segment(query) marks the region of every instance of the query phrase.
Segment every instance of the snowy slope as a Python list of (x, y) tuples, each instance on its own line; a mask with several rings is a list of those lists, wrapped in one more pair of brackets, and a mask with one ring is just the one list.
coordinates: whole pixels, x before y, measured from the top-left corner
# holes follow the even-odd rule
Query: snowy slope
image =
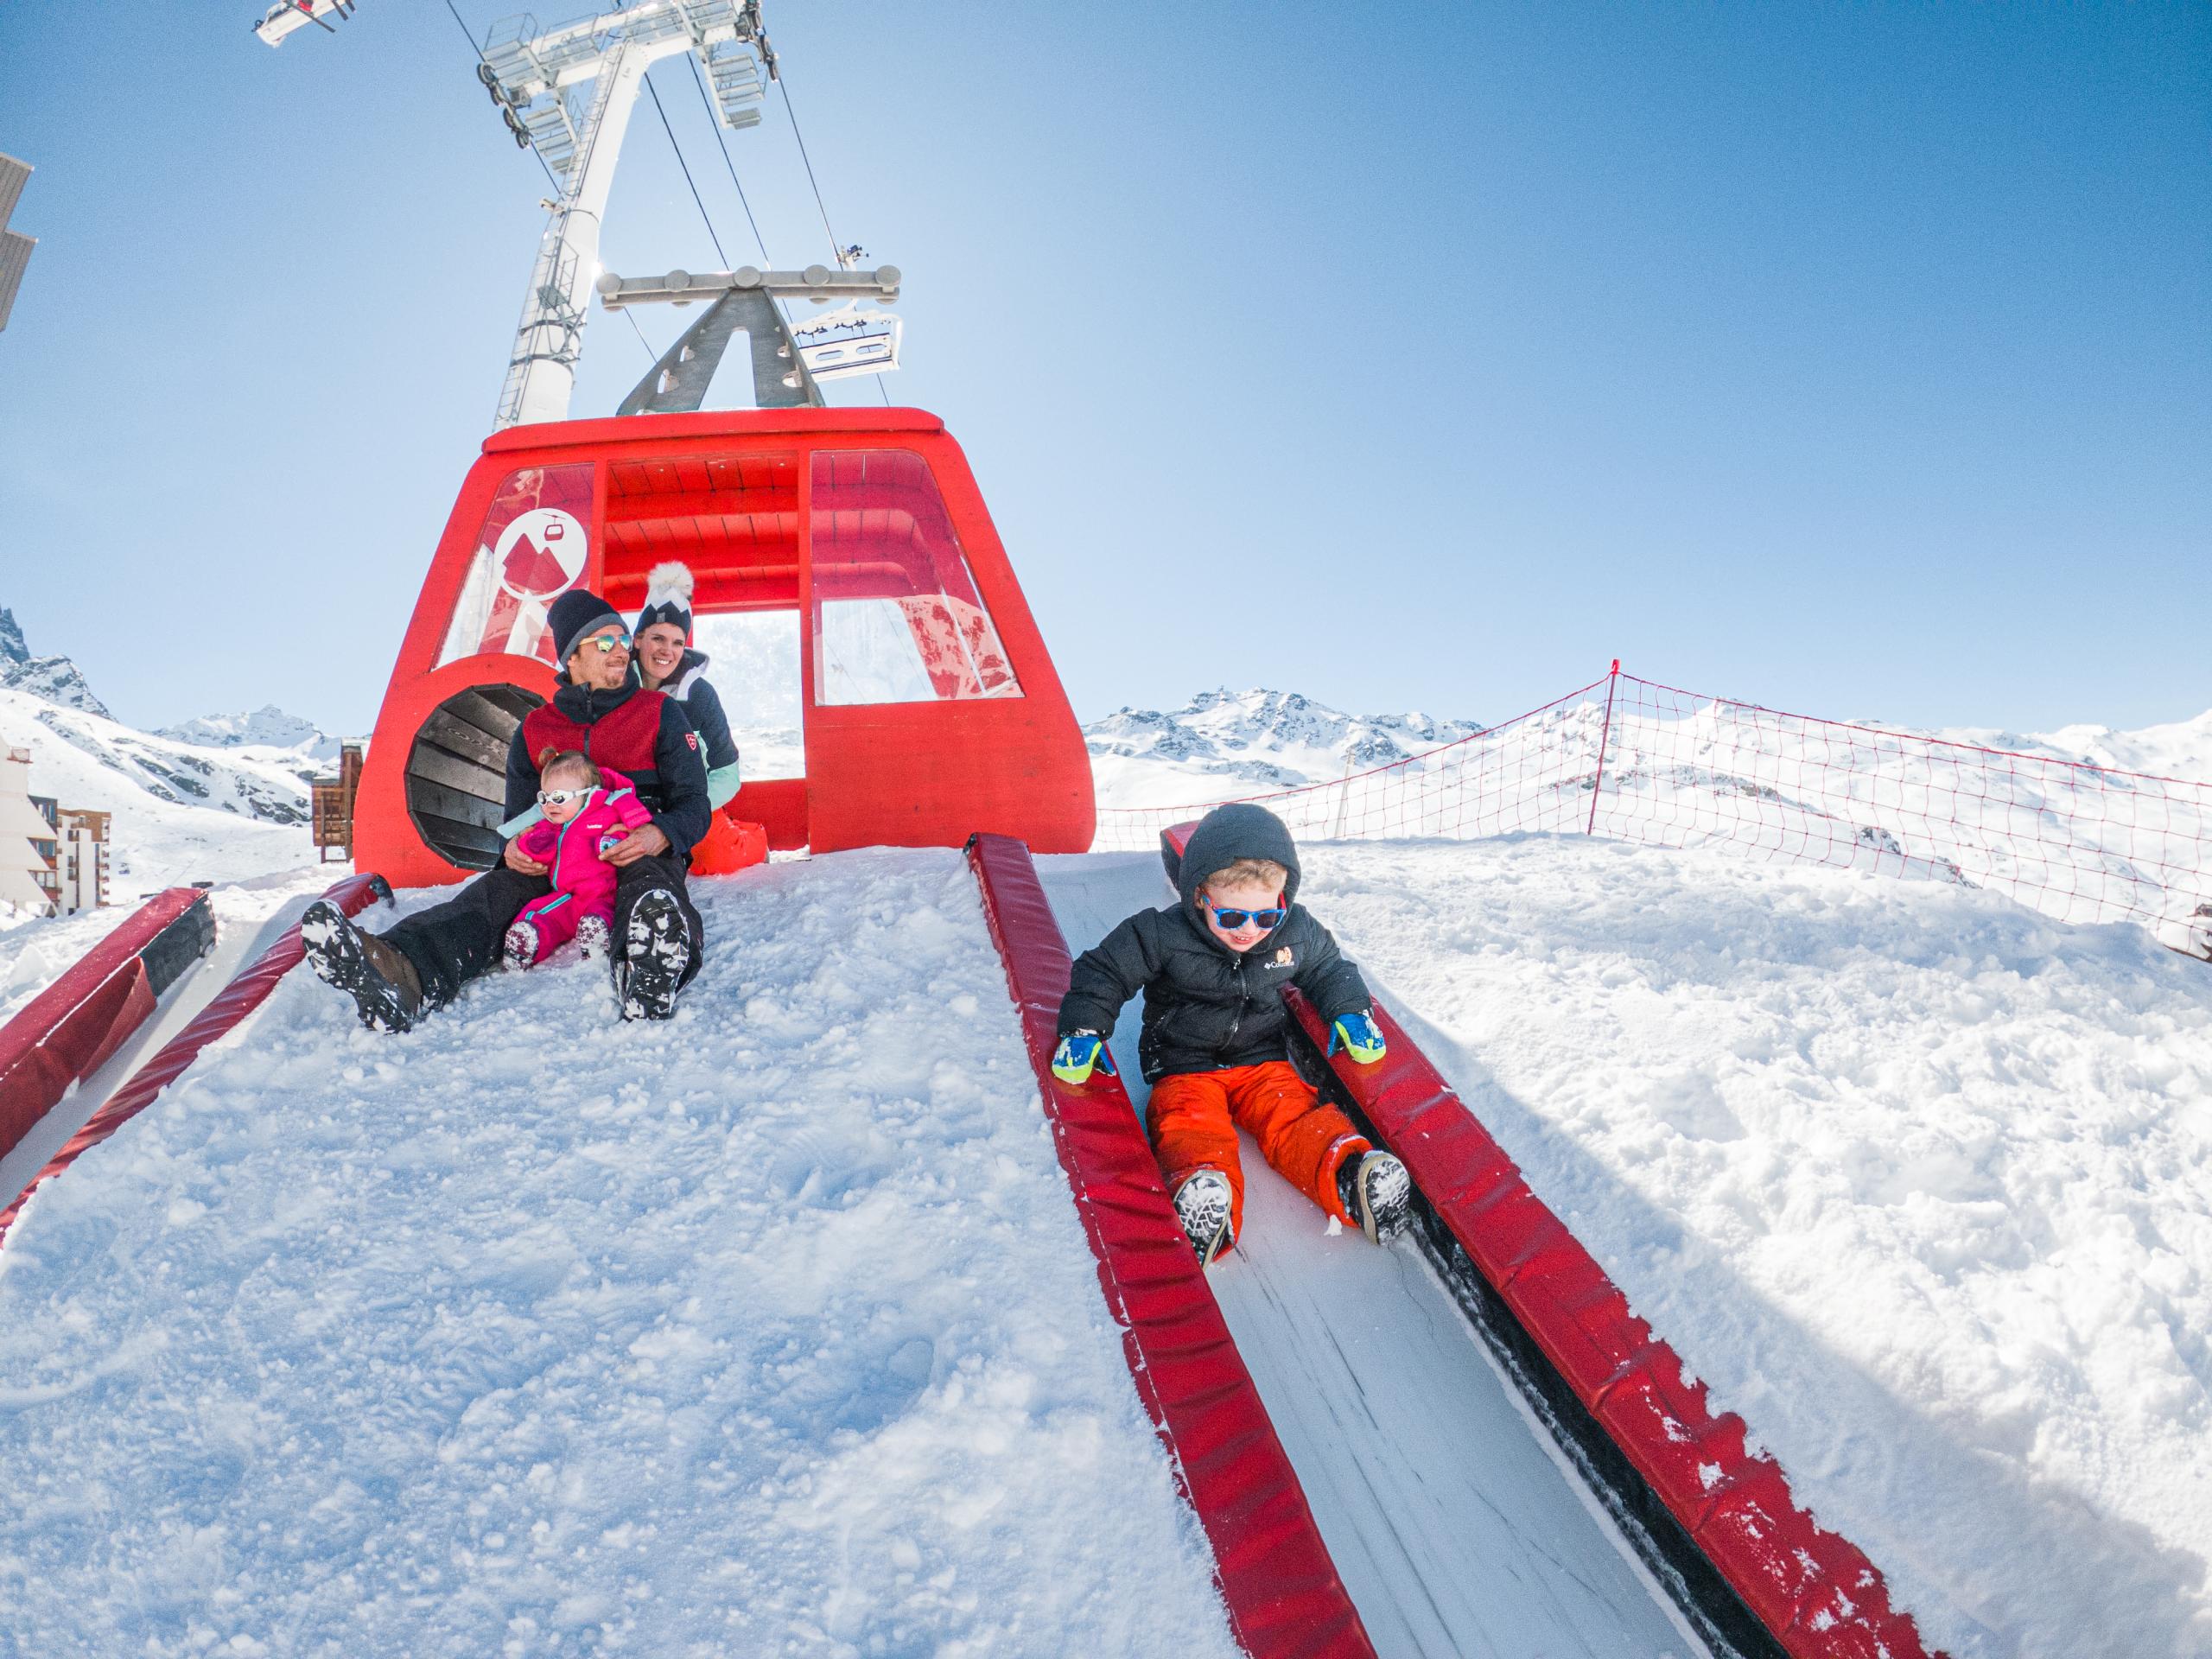
[(31, 789), (67, 806), (113, 812), (112, 894), (118, 904), (163, 887), (196, 880), (235, 880), (313, 861), (308, 825), (308, 791), (300, 772), (285, 765), (154, 737), (86, 712), (61, 708), (21, 691), (0, 690), (0, 743), (32, 751)]
[(2127, 731), (2094, 725), (2070, 725), (2049, 734), (2018, 734), (2000, 728), (1964, 728), (1946, 729), (1933, 734), (1948, 740), (1994, 748), (2048, 755), (2055, 759), (2196, 782), (2212, 782), (2212, 710), (2192, 719)]
[(2160, 949), (2139, 929), (2056, 925), (1986, 892), (1573, 837), (1313, 848), (1305, 893), (1550, 1202), (1727, 1408), (1742, 1411), (1819, 1517), (1866, 1548), (1929, 1637), (1961, 1659), (2069, 1659), (2086, 1652), (2164, 1659), (2212, 1651), (2212, 970)]
[(1003, 974), (958, 854), (847, 854), (698, 885), (714, 951), (672, 1026), (618, 1023), (602, 969), (587, 965), (493, 977), (403, 1041), (363, 1033), (340, 997), (301, 973), (190, 1078), (35, 1199), (0, 1255), (0, 1646), (30, 1654), (403, 1656), (517, 1653), (1085, 1655), (1230, 1659), (1208, 1557), (1137, 1400), (1041, 1116)]

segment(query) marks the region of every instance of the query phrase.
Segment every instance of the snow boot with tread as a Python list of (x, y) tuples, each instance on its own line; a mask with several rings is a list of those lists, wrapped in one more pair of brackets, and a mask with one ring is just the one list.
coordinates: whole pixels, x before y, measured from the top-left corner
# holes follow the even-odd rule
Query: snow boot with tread
[(1402, 1161), (1387, 1151), (1371, 1149), (1363, 1154), (1344, 1159), (1337, 1170), (1338, 1192), (1345, 1209), (1371, 1243), (1387, 1243), (1402, 1231), (1410, 1219), (1412, 1188), (1409, 1174)]
[(626, 931), (625, 958), (615, 965), (615, 987), (622, 1019), (666, 1020), (673, 1014), (677, 996), (690, 960), (691, 946), (682, 911), (673, 894), (658, 887), (642, 895), (632, 911)]
[(1217, 1170), (1203, 1167), (1187, 1175), (1175, 1188), (1173, 1199), (1176, 1213), (1203, 1268), (1231, 1245), (1232, 1191), (1227, 1176)]
[(539, 941), (536, 928), (529, 922), (518, 920), (509, 925), (503, 938), (502, 958), (504, 966), (512, 970), (527, 969), (536, 962)]
[(318, 899), (302, 914), (300, 929), (305, 957), (318, 978), (353, 996), (361, 1023), (372, 1029), (397, 1033), (409, 1031), (422, 1015), (424, 1001), (419, 975), (404, 954), (379, 937), (359, 929), (335, 903)]

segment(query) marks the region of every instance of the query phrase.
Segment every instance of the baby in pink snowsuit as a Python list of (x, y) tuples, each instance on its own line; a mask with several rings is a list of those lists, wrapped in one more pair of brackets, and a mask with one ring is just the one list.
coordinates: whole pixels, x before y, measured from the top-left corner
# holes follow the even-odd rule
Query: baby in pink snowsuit
[(600, 768), (581, 753), (567, 752), (553, 757), (543, 766), (537, 802), (544, 819), (521, 833), (515, 842), (524, 854), (547, 866), (555, 891), (524, 907), (505, 937), (505, 957), (515, 967), (534, 966), (572, 938), (581, 938), (587, 950), (605, 951), (613, 922), (618, 871), (603, 855), (630, 832), (650, 823), (650, 817), (623, 774)]

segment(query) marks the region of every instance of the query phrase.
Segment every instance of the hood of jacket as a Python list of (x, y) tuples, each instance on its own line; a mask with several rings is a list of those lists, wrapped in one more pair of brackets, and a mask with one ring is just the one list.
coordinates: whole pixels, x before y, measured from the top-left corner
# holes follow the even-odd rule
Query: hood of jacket
[(1282, 896), (1286, 908), (1295, 902), (1301, 876), (1295, 844), (1287, 827), (1274, 814), (1254, 804), (1236, 803), (1216, 808), (1199, 822), (1179, 859), (1163, 839), (1163, 860), (1181, 898), (1183, 912), (1196, 930), (1217, 948), (1229, 952), (1198, 911), (1197, 897), (1208, 877), (1243, 858), (1267, 859), (1284, 866), (1287, 872)]

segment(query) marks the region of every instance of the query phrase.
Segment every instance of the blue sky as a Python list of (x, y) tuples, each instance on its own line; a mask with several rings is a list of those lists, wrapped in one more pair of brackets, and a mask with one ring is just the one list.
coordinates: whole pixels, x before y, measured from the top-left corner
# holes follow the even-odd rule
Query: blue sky
[[(906, 270), (907, 368), (890, 395), (941, 414), (967, 449), (1080, 714), (1174, 702), (1213, 683), (1292, 688), (1341, 706), (1499, 719), (1598, 675), (1613, 655), (1649, 677), (1813, 713), (1924, 724), (2147, 724), (2212, 706), (2212, 10), (2202, 7), (1059, 4), (928, 7), (767, 0), (769, 22), (838, 234)], [(14, 224), (41, 239), (0, 353), (0, 591), (39, 649), (72, 653), (124, 719), (149, 724), (273, 701), (338, 730), (369, 728), (431, 549), (490, 419), (541, 219), (542, 174), (501, 129), (439, 0), (364, 0), (353, 22), (270, 51), (251, 35), (251, 0), (0, 10), (0, 148), (38, 166)], [(635, 119), (605, 236), (612, 269), (710, 268), (715, 256), (649, 102)], [(775, 257), (802, 264), (827, 249), (779, 102), (729, 143)], [(677, 61), (654, 76), (731, 260), (756, 257), (690, 78)], [(649, 360), (626, 321), (594, 316), (575, 412), (607, 413)], [(674, 314), (644, 315), (656, 348), (673, 337)], [(478, 33), (506, 8), (460, 1)]]

